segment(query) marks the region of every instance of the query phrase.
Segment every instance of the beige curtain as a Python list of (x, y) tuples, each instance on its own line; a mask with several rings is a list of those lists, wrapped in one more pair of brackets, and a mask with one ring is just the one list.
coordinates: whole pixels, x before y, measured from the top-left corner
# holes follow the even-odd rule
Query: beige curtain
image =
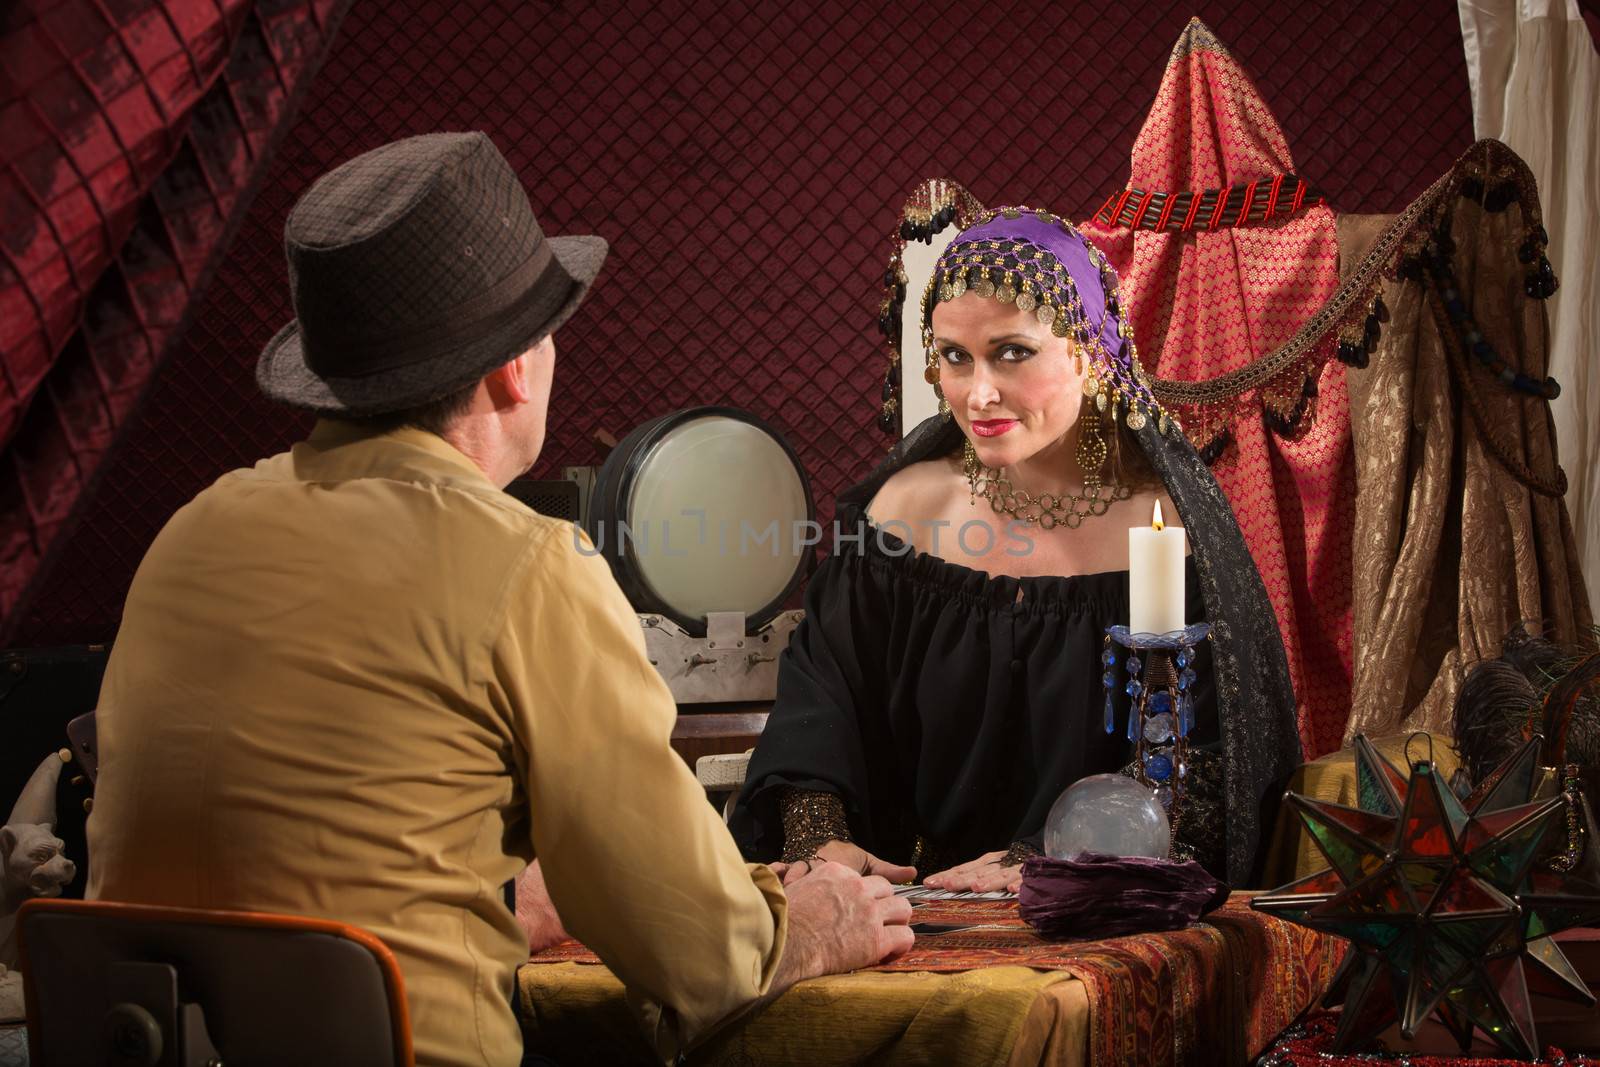
[(1550, 322), (1550, 370), (1564, 390), (1552, 405), (1561, 459), (1569, 476), (1568, 507), (1574, 520), (1583, 569), (1591, 576), (1600, 575), (1600, 272), (1595, 263), (1600, 241), (1600, 56), (1574, 0), (1459, 0), (1459, 11), (1472, 89), (1476, 137), (1502, 140), (1524, 158), (1536, 178), (1551, 240), (1548, 254), (1562, 287), (1548, 303)]

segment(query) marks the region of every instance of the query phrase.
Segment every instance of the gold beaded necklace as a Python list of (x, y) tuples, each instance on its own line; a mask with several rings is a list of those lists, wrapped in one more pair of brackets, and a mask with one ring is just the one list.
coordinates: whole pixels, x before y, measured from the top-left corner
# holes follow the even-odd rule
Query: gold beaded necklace
[(1025, 490), (1014, 488), (1009, 480), (996, 471), (983, 466), (980, 478), (973, 481), (973, 503), (979, 491), (978, 481), (983, 482), (981, 492), (996, 513), (1010, 516), (1048, 530), (1060, 525), (1076, 530), (1086, 518), (1105, 514), (1113, 502), (1127, 499), (1132, 495), (1129, 487), (1097, 485), (1086, 488), (1085, 492), (1062, 495), (1043, 493), (1036, 496)]
[(998, 471), (982, 465), (970, 440), (963, 447), (963, 466), (971, 491), (970, 503), (975, 504), (980, 490), (996, 514), (1005, 514), (1048, 530), (1060, 525), (1076, 530), (1086, 518), (1105, 514), (1113, 502), (1130, 498), (1132, 490), (1125, 486), (1103, 484), (1102, 473), (1108, 453), (1098, 414), (1093, 407), (1086, 407), (1080, 432), (1076, 458), (1083, 476), (1084, 492), (1064, 495), (1045, 493), (1036, 496), (1025, 490), (1017, 489)]
[(1103, 484), (1097, 472), (1085, 481), (1084, 492), (1063, 495), (1048, 493), (1036, 495), (1015, 487), (1002, 473), (980, 464), (969, 445), (965, 465), (973, 504), (980, 493), (988, 500), (994, 512), (1035, 524), (1046, 530), (1062, 525), (1075, 530), (1088, 518), (1105, 514), (1113, 502), (1130, 498), (1132, 490), (1125, 486)]

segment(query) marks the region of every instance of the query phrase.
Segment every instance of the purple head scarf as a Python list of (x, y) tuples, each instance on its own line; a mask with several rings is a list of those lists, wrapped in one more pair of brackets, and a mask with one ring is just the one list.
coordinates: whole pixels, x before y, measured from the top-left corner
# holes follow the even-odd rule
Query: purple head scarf
[(923, 302), (923, 337), (927, 360), (926, 379), (937, 386), (938, 362), (932, 341), (931, 315), (937, 302), (956, 299), (970, 290), (1032, 313), (1058, 337), (1073, 337), (1091, 363), (1084, 388), (1102, 413), (1114, 408), (1132, 431), (1154, 421), (1163, 434), (1176, 423), (1155, 400), (1138, 358), (1120, 301), (1115, 272), (1102, 253), (1066, 220), (1039, 208), (1009, 207), (981, 212), (972, 225), (957, 235), (940, 257)]

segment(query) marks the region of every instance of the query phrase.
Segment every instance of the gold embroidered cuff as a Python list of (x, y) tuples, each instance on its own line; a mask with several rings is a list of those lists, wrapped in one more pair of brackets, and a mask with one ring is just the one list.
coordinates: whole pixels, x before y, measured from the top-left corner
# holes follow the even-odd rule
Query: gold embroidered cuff
[(1001, 867), (1020, 866), (1027, 858), (1044, 855), (1042, 850), (1029, 842), (1020, 840), (1013, 843), (1001, 861)]
[(834, 840), (849, 841), (850, 837), (843, 802), (836, 794), (787, 788), (778, 796), (783, 815), (784, 837), (783, 862), (790, 863), (813, 858), (820, 847)]

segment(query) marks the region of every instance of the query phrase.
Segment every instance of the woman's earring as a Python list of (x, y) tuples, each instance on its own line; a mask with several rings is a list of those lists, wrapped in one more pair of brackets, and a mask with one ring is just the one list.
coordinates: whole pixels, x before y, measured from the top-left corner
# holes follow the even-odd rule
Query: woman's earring
[(963, 457), (963, 469), (969, 481), (970, 492), (969, 503), (976, 505), (976, 490), (981, 468), (974, 446), (969, 438), (965, 443)]
[(1102, 483), (1102, 471), (1108, 455), (1107, 443), (1102, 432), (1102, 422), (1096, 407), (1086, 400), (1079, 420), (1080, 424), (1077, 457), (1085, 490), (1091, 493), (1098, 492)]

